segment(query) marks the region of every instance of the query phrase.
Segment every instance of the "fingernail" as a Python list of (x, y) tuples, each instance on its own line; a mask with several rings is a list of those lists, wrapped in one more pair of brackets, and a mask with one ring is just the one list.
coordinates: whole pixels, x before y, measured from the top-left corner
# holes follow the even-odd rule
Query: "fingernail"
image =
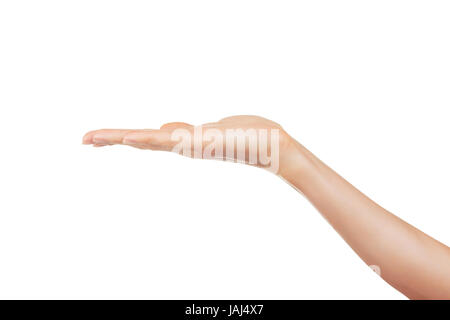
[(82, 144), (91, 144), (89, 141), (88, 137), (84, 136), (86, 137), (83, 137), (82, 142)]

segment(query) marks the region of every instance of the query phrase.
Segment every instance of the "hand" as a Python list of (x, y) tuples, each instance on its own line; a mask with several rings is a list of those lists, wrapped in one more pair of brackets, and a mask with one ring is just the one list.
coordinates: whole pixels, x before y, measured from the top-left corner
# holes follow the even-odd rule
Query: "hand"
[(160, 129), (143, 129), (139, 130), (127, 129), (105, 129), (92, 131), (86, 134), (83, 139), (83, 144), (92, 144), (96, 147), (118, 144), (127, 145), (142, 149), (171, 151), (192, 157), (236, 161), (265, 168), (275, 173), (286, 172), (298, 155), (299, 146), (282, 128), (279, 124), (264, 118), (256, 116), (231, 116), (216, 122), (204, 124), (196, 127), (187, 123), (177, 122), (164, 124)]

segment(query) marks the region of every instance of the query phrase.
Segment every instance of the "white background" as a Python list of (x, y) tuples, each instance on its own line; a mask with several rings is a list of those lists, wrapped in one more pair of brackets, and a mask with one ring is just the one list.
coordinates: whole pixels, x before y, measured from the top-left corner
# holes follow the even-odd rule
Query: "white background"
[(172, 154), (120, 147), (96, 148), (81, 145), (81, 137), (88, 130), (100, 128), (155, 128), (168, 121), (184, 121), (199, 124), (238, 114), (257, 114), (279, 122), (289, 133), (356, 186), (386, 208), (446, 244), (450, 244), (449, 166), (450, 48), (450, 4), (446, 1), (17, 1), (0, 1), (0, 164), (0, 298), (144, 298), (359, 299), (404, 299), (402, 295), (393, 289), (368, 268), (303, 197), (277, 177), (263, 170), (235, 164), (189, 159)]

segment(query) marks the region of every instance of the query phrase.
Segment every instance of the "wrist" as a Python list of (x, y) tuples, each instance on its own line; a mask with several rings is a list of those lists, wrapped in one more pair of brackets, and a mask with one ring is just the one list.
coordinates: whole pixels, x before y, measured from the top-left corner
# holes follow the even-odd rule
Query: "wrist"
[(313, 155), (301, 144), (291, 137), (289, 137), (285, 142), (281, 144), (280, 149), (280, 164), (279, 168), (278, 175), (285, 180), (292, 183), (300, 177), (304, 176), (311, 168), (312, 164), (312, 159)]

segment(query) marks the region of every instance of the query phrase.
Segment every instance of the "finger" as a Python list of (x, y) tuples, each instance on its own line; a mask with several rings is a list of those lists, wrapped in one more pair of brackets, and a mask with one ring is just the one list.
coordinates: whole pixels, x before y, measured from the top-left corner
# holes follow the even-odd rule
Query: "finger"
[(92, 139), (95, 144), (108, 144), (106, 145), (122, 144), (122, 141), (126, 134), (127, 134), (133, 131), (134, 130), (113, 130), (109, 131), (105, 131), (101, 132), (95, 134)]
[(162, 125), (160, 129), (173, 130), (181, 128), (184, 128), (189, 129), (193, 127), (193, 125), (187, 123), (181, 122), (170, 122), (172, 123), (167, 123)]
[(102, 130), (97, 130), (91, 131), (85, 134), (82, 141), (83, 144), (94, 144), (94, 136), (99, 135), (99, 139), (103, 135), (113, 134), (117, 134), (121, 132), (123, 133), (132, 131), (134, 130), (128, 129), (100, 129)]
[(129, 145), (135, 147), (148, 149), (155, 150), (170, 151), (174, 147), (177, 142), (171, 139), (171, 132), (164, 130), (137, 130), (127, 134), (123, 137), (122, 144)]
[(220, 126), (221, 124), (217, 122), (212, 122), (208, 123), (205, 123), (200, 126), (203, 128), (214, 128)]

